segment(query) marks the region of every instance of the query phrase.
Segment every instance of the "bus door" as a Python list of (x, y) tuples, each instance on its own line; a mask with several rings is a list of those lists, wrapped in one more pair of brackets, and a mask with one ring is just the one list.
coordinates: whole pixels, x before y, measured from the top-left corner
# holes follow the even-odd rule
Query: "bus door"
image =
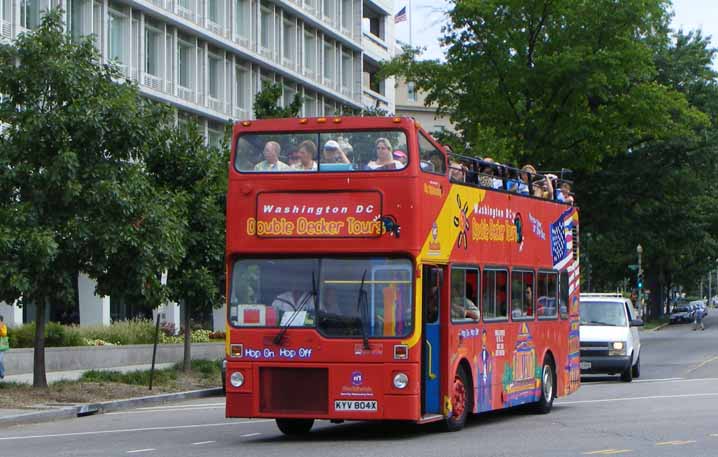
[(440, 363), (441, 359), (440, 336), (440, 315), (444, 275), (441, 267), (433, 266), (423, 266), (422, 282), (423, 335), (422, 344), (423, 358), (422, 379), (422, 414), (441, 414)]

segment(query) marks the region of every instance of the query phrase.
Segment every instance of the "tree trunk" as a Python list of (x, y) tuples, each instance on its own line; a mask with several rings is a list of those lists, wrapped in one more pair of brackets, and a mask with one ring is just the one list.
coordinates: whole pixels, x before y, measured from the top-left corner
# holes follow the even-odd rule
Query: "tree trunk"
[(184, 355), (183, 370), (186, 374), (191, 371), (191, 339), (190, 316), (190, 307), (188, 303), (184, 302), (183, 304), (184, 310)]
[(44, 297), (36, 301), (36, 315), (35, 324), (34, 349), (33, 388), (47, 388), (46, 370), (45, 363), (45, 312), (47, 305), (47, 299)]

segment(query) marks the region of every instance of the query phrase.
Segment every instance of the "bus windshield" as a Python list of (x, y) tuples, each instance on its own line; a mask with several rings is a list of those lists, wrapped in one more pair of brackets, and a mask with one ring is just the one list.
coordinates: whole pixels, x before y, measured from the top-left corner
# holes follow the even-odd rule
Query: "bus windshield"
[(413, 272), (411, 262), (407, 259), (375, 257), (356, 259), (340, 258), (240, 259), (234, 263), (230, 293), (230, 321), (234, 327), (293, 327), (316, 328), (323, 334), (330, 337), (404, 337), (410, 335), (413, 328), (412, 295)]
[(248, 134), (239, 136), (236, 144), (235, 167), (239, 172), (326, 172), (349, 171), (383, 171), (400, 170), (406, 167), (409, 158), (405, 132), (398, 130), (383, 130), (381, 131), (341, 131), (308, 133), (304, 132)]

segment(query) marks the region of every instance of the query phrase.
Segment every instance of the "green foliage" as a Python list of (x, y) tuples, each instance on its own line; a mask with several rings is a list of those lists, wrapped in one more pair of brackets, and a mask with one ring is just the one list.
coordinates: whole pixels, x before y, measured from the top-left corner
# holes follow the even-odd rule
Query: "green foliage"
[(108, 326), (90, 326), (76, 327), (82, 337), (93, 342), (100, 340), (115, 345), (146, 344), (151, 344), (154, 342), (155, 326), (151, 320), (134, 319), (123, 321), (115, 322)]
[[(49, 322), (45, 328), (45, 346), (50, 347), (79, 346), (83, 345), (82, 335), (74, 328), (65, 326), (54, 322)], [(34, 343), (33, 339), (35, 334), (35, 323), (30, 323), (18, 327), (8, 328), (8, 334), (11, 348), (32, 348)]]
[[(124, 80), (115, 66), (97, 64), (102, 60), (89, 37), (78, 44), (63, 30), (60, 10), (53, 10), (43, 17), (41, 26), (32, 32), (21, 34), (13, 44), (0, 44), (0, 123), (8, 126), (0, 137), (0, 300), (10, 302), (17, 300), (37, 304), (41, 328), (45, 304), (53, 302), (70, 302), (75, 300), (73, 285), (80, 270), (98, 282), (97, 292), (104, 296), (121, 290), (136, 294), (154, 307), (166, 298), (166, 292), (159, 282), (159, 272), (175, 265), (184, 254), (181, 242), (182, 224), (174, 196), (156, 188), (146, 174), (143, 159), (163, 138), (161, 133), (170, 120), (169, 111), (141, 96), (136, 85)], [(45, 385), (44, 367), (38, 362), (35, 366), (35, 385)], [(41, 340), (36, 349), (40, 354), (44, 346)]]
[(256, 94), (254, 103), (255, 119), (282, 118), (289, 118), (298, 117), (302, 107), (303, 101), (301, 95), (297, 93), (289, 106), (281, 107), (279, 104), (283, 92), (282, 85), (278, 83), (267, 83), (265, 82), (261, 91)]
[(668, 42), (667, 30), (669, 1), (665, 0), (642, 0), (577, 2), (573, 0), (467, 0), (453, 2), (443, 40), (448, 48), (445, 62), (417, 60), (419, 50), (405, 48), (404, 53), (382, 67), (382, 76), (398, 75), (417, 84), (417, 89), (427, 93), (427, 104), (437, 104), (440, 113), (449, 115), (465, 138), (480, 154), (518, 163), (531, 162), (545, 168), (566, 167), (577, 169), (592, 169), (605, 157), (624, 153), (627, 148), (657, 140), (693, 137), (693, 128), (706, 125), (707, 118), (688, 104), (682, 93), (657, 81), (652, 48)]

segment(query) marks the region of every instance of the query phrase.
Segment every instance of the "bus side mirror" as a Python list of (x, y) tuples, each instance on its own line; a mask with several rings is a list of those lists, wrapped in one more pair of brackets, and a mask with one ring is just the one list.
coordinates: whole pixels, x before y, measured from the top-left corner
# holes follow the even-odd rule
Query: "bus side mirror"
[(644, 326), (644, 321), (641, 319), (635, 319), (630, 321), (630, 327), (640, 327)]

